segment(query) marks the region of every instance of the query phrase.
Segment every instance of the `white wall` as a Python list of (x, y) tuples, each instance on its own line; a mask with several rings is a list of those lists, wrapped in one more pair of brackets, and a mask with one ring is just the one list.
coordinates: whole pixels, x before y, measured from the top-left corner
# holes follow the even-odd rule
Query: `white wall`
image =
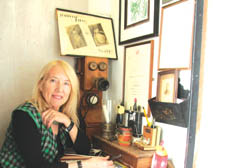
[(1, 54), (0, 55), (0, 74), (1, 78), (0, 89), (1, 98), (0, 109), (0, 146), (1, 146), (5, 136), (5, 132), (8, 126), (12, 110), (26, 99), (30, 97), (33, 85), (42, 66), (51, 60), (56, 59), (62, 59), (67, 61), (72, 65), (74, 65), (74, 58), (70, 57), (64, 57), (60, 56), (58, 34), (55, 10), (57, 8), (71, 9), (70, 10), (86, 12), (88, 7), (88, 0), (63, 0), (52, 0), (48, 1), (44, 0), (9, 0), (5, 1), (1, 0), (0, 3), (0, 47)]
[(209, 0), (204, 2), (207, 4), (208, 2), (208, 7), (206, 15), (206, 26), (204, 30), (205, 37), (204, 41), (205, 49), (203, 50), (202, 61), (201, 65), (202, 71), (200, 90), (201, 100), (200, 98), (201, 106), (199, 109), (198, 127), (196, 139), (196, 149), (195, 147), (196, 161), (195, 168), (214, 168), (225, 167), (224, 158), (225, 145), (224, 126), (225, 113), (224, 104), (224, 93), (225, 95), (224, 86), (224, 67), (225, 57), (224, 44), (225, 34), (224, 32), (225, 28), (224, 19), (225, 11), (223, 7), (225, 6), (225, 1), (214, 0), (214, 1)]

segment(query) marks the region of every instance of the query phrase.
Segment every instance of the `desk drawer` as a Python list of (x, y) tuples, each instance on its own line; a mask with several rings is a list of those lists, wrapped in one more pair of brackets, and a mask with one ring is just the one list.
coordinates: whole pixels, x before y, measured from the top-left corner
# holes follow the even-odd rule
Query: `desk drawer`
[(132, 168), (150, 168), (153, 154), (153, 152), (146, 151), (142, 151), (137, 148), (133, 146), (127, 146), (129, 147), (121, 146), (116, 142), (118, 141), (112, 141), (112, 142), (98, 136), (94, 136), (93, 139), (93, 144), (95, 148), (99, 148), (100, 149), (107, 154), (111, 156), (114, 156), (119, 154), (123, 155), (118, 160), (118, 161)]

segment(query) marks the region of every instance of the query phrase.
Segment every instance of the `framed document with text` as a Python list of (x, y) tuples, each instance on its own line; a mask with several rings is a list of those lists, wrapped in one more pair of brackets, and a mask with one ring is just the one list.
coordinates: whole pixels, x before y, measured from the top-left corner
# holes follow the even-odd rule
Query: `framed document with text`
[(148, 113), (148, 115), (150, 111), (148, 105), (148, 101), (152, 96), (152, 81), (153, 65), (154, 45), (154, 41), (147, 41), (149, 42), (144, 42), (127, 46), (125, 46), (124, 55), (124, 79), (123, 94), (123, 98), (126, 108), (126, 109), (130, 109), (131, 105), (133, 107), (135, 97), (137, 100), (137, 105), (139, 105), (145, 108)]

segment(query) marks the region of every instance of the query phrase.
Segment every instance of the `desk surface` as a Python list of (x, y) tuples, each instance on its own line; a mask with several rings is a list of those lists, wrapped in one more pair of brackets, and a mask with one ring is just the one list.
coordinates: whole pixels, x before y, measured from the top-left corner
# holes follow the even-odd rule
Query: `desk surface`
[(136, 157), (147, 157), (152, 156), (154, 152), (152, 151), (144, 151), (139, 149), (135, 146), (134, 145), (128, 146), (123, 146), (119, 145), (118, 141), (117, 140), (111, 141), (105, 139), (105, 138), (95, 135), (97, 136), (93, 136), (96, 138), (118, 149), (118, 150), (126, 152), (132, 154), (130, 155), (134, 155)]
[(100, 148), (101, 149), (107, 154), (112, 156), (120, 154), (123, 156), (117, 161), (119, 161), (130, 166), (131, 167), (138, 168), (151, 167), (151, 163), (154, 152), (155, 151), (143, 151), (139, 149), (135, 146), (131, 145), (132, 146), (120, 146), (117, 141), (118, 140), (110, 141), (105, 139), (99, 136), (95, 135), (94, 137), (93, 135), (93, 141), (94, 147)]

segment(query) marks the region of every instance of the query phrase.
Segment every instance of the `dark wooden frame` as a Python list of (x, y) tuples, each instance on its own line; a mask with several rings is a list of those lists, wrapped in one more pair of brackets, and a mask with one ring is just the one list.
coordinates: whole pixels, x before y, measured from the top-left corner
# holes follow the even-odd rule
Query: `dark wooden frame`
[[(60, 51), (62, 56), (69, 56), (82, 57), (87, 56), (104, 58), (113, 59), (118, 59), (117, 52), (115, 36), (113, 22), (112, 18), (106, 17), (85, 13), (74, 11), (64, 9), (56, 8), (56, 15), (58, 23), (58, 28), (60, 44)], [(98, 29), (98, 32), (94, 31)], [(75, 34), (79, 34), (76, 37)], [(75, 39), (80, 39), (78, 40)]]
[[(159, 19), (160, 5), (160, 1), (158, 0), (150, 0), (150, 5), (149, 5), (151, 8), (151, 2), (154, 2), (154, 7), (152, 4), (152, 8), (155, 10), (153, 11), (152, 12), (149, 8), (149, 15), (151, 19), (152, 14), (153, 16), (153, 20), (149, 19), (148, 21), (141, 22), (141, 23), (134, 25), (130, 27), (126, 27), (124, 26), (125, 22), (125, 4), (126, 0), (120, 0), (119, 9), (119, 45), (127, 44), (133, 42), (142, 40), (148, 38), (158, 36), (159, 32)], [(148, 32), (138, 31), (138, 29), (143, 28), (141, 27), (148, 23), (152, 26), (149, 26)], [(139, 34), (135, 36), (135, 33), (128, 33), (131, 31), (135, 31), (136, 33), (139, 32)], [(125, 38), (122, 37), (125, 36)]]
[[(179, 71), (176, 69), (173, 70), (163, 71), (158, 72), (157, 90), (156, 100), (158, 101), (172, 103), (176, 103), (178, 87), (178, 79)], [(172, 92), (172, 95), (168, 95), (171, 97), (169, 97), (169, 101), (163, 101), (163, 93), (161, 92), (162, 90), (162, 86), (163, 88), (165, 84), (168, 84), (166, 83), (162, 83), (165, 82), (165, 79), (169, 79), (173, 81), (173, 86), (170, 86), (169, 91), (170, 92)]]

